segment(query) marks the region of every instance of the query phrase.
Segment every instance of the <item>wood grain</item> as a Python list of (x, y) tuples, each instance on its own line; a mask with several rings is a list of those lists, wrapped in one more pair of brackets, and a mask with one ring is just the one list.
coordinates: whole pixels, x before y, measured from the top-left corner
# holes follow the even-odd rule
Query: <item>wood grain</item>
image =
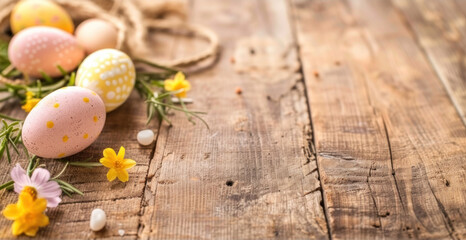
[[(278, 53), (293, 41), (285, 1), (218, 1), (196, 0), (191, 3), (192, 11), (191, 20), (212, 27), (221, 37), (222, 53), (215, 68), (188, 77), (193, 82), (193, 90), (190, 94), (196, 101), (190, 108), (201, 108), (209, 112), (206, 118), (210, 125), (210, 131), (201, 125), (191, 126), (181, 114), (176, 114), (173, 128), (161, 127), (155, 154), (150, 166), (148, 182), (146, 187), (140, 233), (141, 238), (174, 239), (284, 239), (327, 239), (327, 228), (324, 214), (320, 205), (321, 197), (316, 165), (308, 146), (309, 129), (309, 119), (302, 82), (295, 72), (298, 68), (295, 48), (291, 48), (283, 55)], [(195, 44), (179, 46), (187, 54), (190, 49), (197, 49)], [(236, 87), (242, 88), (242, 95), (235, 94)]]
[[(123, 106), (108, 114), (105, 126), (97, 141), (84, 151), (67, 159), (71, 161), (85, 161), (89, 159), (96, 162), (101, 158), (103, 149), (110, 147), (118, 150), (120, 146), (126, 147), (126, 156), (137, 161), (137, 166), (129, 170), (131, 180), (124, 184), (118, 181), (108, 182), (106, 176), (108, 169), (104, 167), (86, 168), (69, 166), (62, 178), (84, 192), (84, 196), (75, 195), (71, 198), (66, 196), (62, 197), (63, 202), (56, 208), (47, 210), (47, 214), (50, 219), (50, 225), (38, 232), (37, 238), (50, 239), (75, 239), (120, 237), (118, 230), (125, 229), (125, 237), (129, 239), (136, 239), (142, 192), (149, 164), (149, 156), (153, 146), (141, 147), (136, 140), (136, 133), (145, 127), (145, 107), (138, 95), (135, 92)], [(105, 229), (97, 233), (93, 233), (89, 228), (89, 222), (91, 211), (95, 208), (102, 208), (107, 214), (107, 225)], [(0, 175), (0, 179), (2, 183), (10, 180), (9, 172), (16, 163), (20, 163), (24, 168), (28, 164), (24, 156), (19, 156), (11, 165), (4, 158), (0, 163), (1, 168), (6, 170)], [(4, 105), (0, 112), (23, 118), (25, 114), (16, 101)], [(6, 239), (15, 238), (11, 233), (12, 222), (0, 216), (0, 239)], [(16, 202), (17, 194), (3, 190), (0, 193), (1, 202), (0, 207), (2, 210), (7, 204)], [(59, 172), (65, 164), (57, 160), (45, 159), (44, 163), (53, 175)], [(156, 125), (150, 125), (152, 129)]]
[(432, 239), (461, 239), (465, 237), (465, 213), (466, 199), (465, 178), (466, 132), (461, 120), (439, 80), (397, 12), (388, 1), (299, 1), (293, 1), (301, 57), (311, 109), (319, 168), (332, 239), (404, 239), (409, 238)]
[[(155, 122), (145, 127), (145, 106), (135, 92), (121, 108), (109, 113), (103, 133), (92, 146), (69, 159), (98, 161), (104, 148), (125, 146), (127, 156), (136, 160), (138, 165), (130, 171), (130, 181), (126, 183), (106, 181), (106, 168), (69, 168), (63, 178), (83, 191), (85, 196), (63, 197), (63, 203), (57, 208), (47, 210), (51, 224), (38, 232), (37, 239), (332, 239), (466, 239), (466, 153), (464, 53), (466, 1), (456, 0), (431, 1), (371, 0), (224, 0), (190, 0), (190, 21), (211, 27), (220, 37), (222, 49), (218, 62), (208, 62), (202, 70), (188, 69), (192, 88), (188, 95), (195, 100), (188, 108), (206, 111), (210, 130), (199, 123), (193, 126), (182, 113), (172, 113), (173, 127)], [(151, 31), (149, 35), (154, 58), (169, 59), (196, 53), (205, 47), (206, 43), (186, 37)], [(108, 222), (105, 230), (95, 233), (89, 230), (90, 212), (97, 207), (106, 210)], [(156, 144), (144, 147), (137, 144), (136, 133), (147, 127), (158, 132)], [(0, 182), (8, 181), (11, 168), (17, 163), (26, 165), (25, 156), (16, 156), (12, 165), (0, 160)], [(0, 105), (0, 112), (22, 118), (26, 116), (16, 101)], [(0, 239), (14, 239), (10, 227), (12, 222), (0, 216)], [(16, 201), (17, 194), (1, 190), (0, 209)], [(54, 160), (44, 160), (54, 176), (65, 164)], [(126, 231), (122, 238), (119, 230)]]
[(466, 124), (466, 63), (465, 59), (466, 43), (466, 18), (462, 9), (453, 0), (441, 1), (405, 1), (395, 0), (394, 3), (402, 11), (403, 19), (405, 19), (408, 29), (412, 29), (414, 35), (418, 42), (422, 47), (435, 70), (442, 81), (465, 124)]

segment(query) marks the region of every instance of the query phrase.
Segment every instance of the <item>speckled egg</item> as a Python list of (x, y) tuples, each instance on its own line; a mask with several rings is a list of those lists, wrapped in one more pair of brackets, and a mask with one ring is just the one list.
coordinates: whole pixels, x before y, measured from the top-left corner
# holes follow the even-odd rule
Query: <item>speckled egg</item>
[(62, 30), (56, 28), (40, 26), (41, 27), (32, 27), (24, 30), (15, 35), (10, 42), (8, 50), (8, 55), (11, 62), (18, 70), (32, 77), (41, 77), (41, 71), (53, 77), (61, 76), (61, 73), (57, 67), (58, 64), (67, 71), (71, 71), (77, 67), (84, 57), (84, 51), (79, 45), (72, 35)]
[(106, 111), (109, 112), (115, 109), (126, 101), (130, 94), (134, 86), (135, 80), (135, 68), (133, 63), (129, 57), (124, 53), (118, 50), (112, 49), (103, 49), (93, 53), (87, 57), (79, 67), (76, 77), (76, 85), (90, 89), (96, 92), (101, 97), (105, 104)]
[(34, 26), (48, 26), (56, 28), (61, 29), (69, 33), (73, 33), (74, 29), (74, 25), (71, 18), (65, 10), (60, 6), (53, 2), (46, 0), (22, 0), (16, 4), (10, 16), (10, 23), (12, 31), (15, 34), (26, 28)]
[(106, 117), (105, 107), (103, 102), (99, 96), (93, 91), (85, 88), (77, 87), (66, 87), (55, 91), (44, 97), (28, 115), (24, 122), (22, 130), (22, 139), (26, 147), (29, 152), (38, 156), (46, 158), (63, 158), (77, 153), (85, 149), (97, 139), (103, 128)]

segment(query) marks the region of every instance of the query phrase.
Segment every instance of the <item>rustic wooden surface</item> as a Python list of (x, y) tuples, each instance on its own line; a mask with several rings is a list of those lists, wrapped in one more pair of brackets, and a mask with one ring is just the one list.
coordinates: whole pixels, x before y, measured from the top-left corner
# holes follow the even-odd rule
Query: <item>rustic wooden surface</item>
[[(195, 101), (189, 108), (208, 111), (209, 130), (200, 124), (192, 126), (181, 113), (172, 115), (174, 127), (154, 122), (148, 126), (158, 132), (156, 143), (145, 148), (136, 143), (136, 133), (145, 127), (145, 107), (136, 93), (121, 107), (108, 115), (103, 133), (89, 149), (69, 158), (73, 160), (99, 159), (103, 148), (125, 146), (128, 155), (139, 163), (130, 172), (130, 182), (108, 182), (105, 176), (107, 169), (70, 167), (63, 178), (84, 191), (85, 196), (63, 197), (64, 202), (57, 208), (46, 211), (52, 223), (39, 231), (38, 238), (53, 239), (111, 238), (118, 239), (444, 239), (466, 239), (466, 77), (464, 73), (466, 68), (466, 2), (461, 0), (391, 0), (275, 0), (239, 1), (191, 0), (189, 4), (191, 21), (207, 25), (219, 34), (222, 50), (217, 62), (211, 68), (188, 75), (194, 89), (189, 94)], [(154, 55), (168, 58), (194, 53), (205, 45), (199, 41), (154, 32), (151, 36)], [(95, 234), (88, 229), (90, 213), (97, 206), (107, 211), (107, 228)], [(17, 102), (2, 105), (1, 112), (25, 118)], [(12, 238), (9, 221), (0, 217), (0, 239)], [(7, 181), (13, 165), (1, 160), (0, 182)], [(16, 194), (0, 191), (1, 209), (15, 200)], [(45, 160), (47, 167), (56, 174), (63, 165), (61, 161)], [(24, 156), (18, 156), (15, 161), (25, 165)], [(235, 94), (236, 87), (242, 88), (242, 94)], [(126, 231), (122, 238), (118, 233), (119, 229)]]

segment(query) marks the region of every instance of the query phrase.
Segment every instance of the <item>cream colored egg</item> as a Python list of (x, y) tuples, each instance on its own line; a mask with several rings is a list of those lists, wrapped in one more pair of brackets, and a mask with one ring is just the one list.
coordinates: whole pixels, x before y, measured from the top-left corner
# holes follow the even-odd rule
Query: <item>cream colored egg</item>
[(45, 97), (34, 107), (25, 120), (22, 130), (22, 139), (25, 146), (29, 152), (38, 156), (46, 158), (61, 158), (75, 154), (83, 150), (93, 143), (98, 137), (102, 130), (106, 119), (106, 115), (104, 103), (96, 93), (88, 89), (79, 87), (65, 87), (51, 93)]
[(15, 34), (26, 28), (34, 26), (47, 26), (61, 29), (69, 33), (73, 33), (74, 29), (74, 25), (70, 16), (62, 7), (51, 1), (45, 0), (22, 0), (17, 3), (11, 13), (10, 18), (10, 23), (12, 31)]
[(75, 35), (78, 42), (85, 50), (88, 55), (98, 50), (108, 48), (116, 48), (117, 42), (117, 29), (110, 23), (106, 21), (97, 18), (93, 18), (85, 21), (80, 24), (75, 31)]
[(82, 87), (90, 89), (96, 92), (101, 97), (105, 104), (106, 111), (109, 112), (115, 109), (124, 103), (128, 98), (135, 84), (135, 66), (127, 54), (115, 49), (102, 49), (93, 53), (86, 58), (78, 69), (76, 77), (76, 85)]

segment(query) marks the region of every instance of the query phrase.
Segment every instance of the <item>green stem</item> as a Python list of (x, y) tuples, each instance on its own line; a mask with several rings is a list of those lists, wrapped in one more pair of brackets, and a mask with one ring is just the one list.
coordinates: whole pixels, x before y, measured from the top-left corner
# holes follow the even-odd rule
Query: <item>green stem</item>
[(69, 165), (83, 167), (95, 167), (104, 166), (100, 163), (94, 162), (69, 162), (68, 161)]
[(0, 112), (0, 118), (6, 119), (12, 121), (22, 121), (22, 120), (11, 117), (7, 115), (1, 114)]
[(207, 114), (206, 112), (194, 111), (185, 110), (182, 108), (177, 107), (172, 105), (166, 104), (162, 102), (158, 101), (154, 99), (153, 99), (149, 100), (149, 101), (154, 103), (160, 105), (177, 110), (183, 112), (187, 112), (194, 115), (195, 114)]
[(69, 163), (70, 162), (66, 162), (66, 163), (62, 170), (54, 177), (51, 179), (58, 179), (65, 171)]
[(14, 185), (14, 181), (9, 181), (1, 185), (0, 186), (0, 190), (5, 189), (9, 187)]
[(81, 191), (70, 184), (61, 180), (57, 179), (54, 179), (54, 182), (55, 180), (58, 184), (59, 182), (59, 185), (64, 186), (68, 188), (74, 192), (75, 192), (81, 195), (84, 195)]
[(39, 158), (35, 155), (33, 155), (28, 164), (27, 169), (27, 175), (30, 177), (32, 173), (37, 166), (36, 161)]
[(181, 99), (183, 98), (178, 97), (178, 99), (181, 105), (185, 112), (185, 114), (188, 120), (189, 121), (193, 124), (195, 125), (195, 123), (192, 119), (192, 118), (188, 113), (189, 110), (186, 107), (183, 100)]
[(153, 67), (168, 71), (172, 73), (176, 73), (180, 71), (179, 70), (172, 68), (160, 65), (143, 59), (135, 59), (134, 62), (138, 62), (146, 64)]
[(154, 94), (153, 95), (153, 91), (150, 87), (145, 81), (138, 79), (136, 79), (139, 84), (140, 82), (140, 85), (144, 88), (142, 89), (146, 94), (148, 99), (152, 97)]

